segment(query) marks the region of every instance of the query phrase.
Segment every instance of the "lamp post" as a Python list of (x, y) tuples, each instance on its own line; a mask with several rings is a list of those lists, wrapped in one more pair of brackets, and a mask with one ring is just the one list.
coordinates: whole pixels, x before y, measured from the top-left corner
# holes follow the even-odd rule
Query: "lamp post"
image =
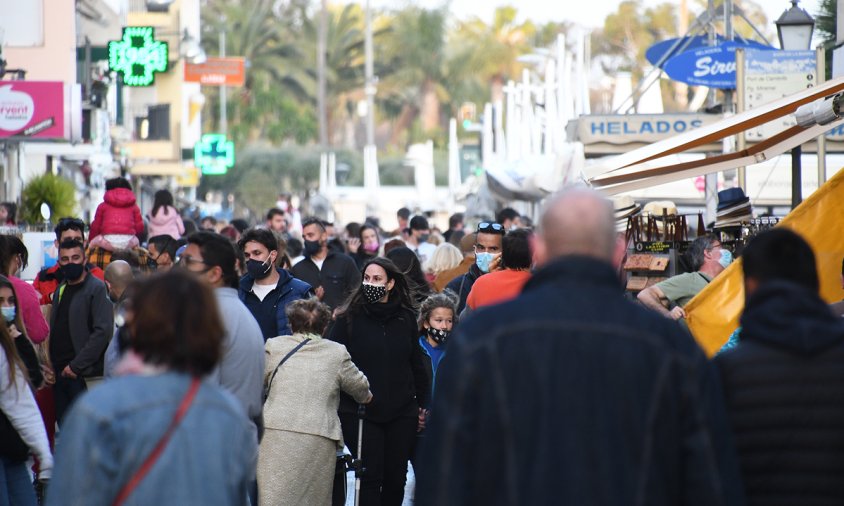
[[(809, 50), (815, 22), (814, 18), (804, 10), (798, 7), (799, 0), (791, 0), (792, 6), (781, 15), (775, 22), (781, 47), (784, 50)], [(802, 200), (802, 146), (797, 146), (791, 150), (792, 164), (792, 209), (798, 206)]]

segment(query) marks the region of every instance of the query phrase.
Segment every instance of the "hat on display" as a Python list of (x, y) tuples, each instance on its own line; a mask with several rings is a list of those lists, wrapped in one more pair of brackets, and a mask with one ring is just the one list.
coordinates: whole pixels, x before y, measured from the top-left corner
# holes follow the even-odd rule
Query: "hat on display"
[(616, 231), (621, 232), (625, 232), (627, 228), (628, 220), (631, 216), (635, 216), (641, 212), (641, 206), (636, 203), (632, 197), (625, 195), (613, 197), (614, 213), (616, 224)]
[(675, 203), (671, 201), (653, 201), (646, 204), (643, 210), (644, 213), (652, 215), (657, 218), (661, 218), (663, 214), (672, 215), (679, 214)]
[(721, 211), (729, 207), (749, 202), (750, 199), (745, 194), (741, 187), (735, 187), (722, 190), (718, 192), (718, 202), (717, 211)]

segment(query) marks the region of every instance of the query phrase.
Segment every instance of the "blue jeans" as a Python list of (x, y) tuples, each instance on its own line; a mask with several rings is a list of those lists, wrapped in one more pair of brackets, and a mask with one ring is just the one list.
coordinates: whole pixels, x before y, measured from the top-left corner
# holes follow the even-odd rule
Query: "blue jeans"
[(27, 468), (26, 462), (12, 462), (4, 457), (0, 457), (0, 506), (36, 506), (37, 502), (30, 472)]

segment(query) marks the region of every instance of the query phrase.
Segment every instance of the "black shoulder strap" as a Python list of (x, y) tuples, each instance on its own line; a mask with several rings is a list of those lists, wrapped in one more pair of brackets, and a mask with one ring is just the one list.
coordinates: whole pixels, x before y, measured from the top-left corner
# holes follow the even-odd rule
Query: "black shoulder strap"
[(298, 351), (306, 344), (312, 339), (308, 338), (300, 343), (284, 356), (278, 364), (274, 370), (264, 390), (263, 402), (266, 402), (269, 394), (272, 383), (280, 367), (294, 354)]

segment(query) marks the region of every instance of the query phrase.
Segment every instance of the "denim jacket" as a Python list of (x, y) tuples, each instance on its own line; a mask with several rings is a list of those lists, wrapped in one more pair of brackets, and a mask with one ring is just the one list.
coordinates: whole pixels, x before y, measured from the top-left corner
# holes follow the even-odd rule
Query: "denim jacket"
[[(77, 400), (66, 419), (57, 449), (55, 470), (48, 491), (46, 504), (69, 506), (78, 505), (111, 504), (124, 485), (131, 479), (164, 434), (189, 387), (190, 377), (183, 374), (166, 373), (152, 376), (125, 376), (108, 381)], [(257, 445), (250, 422), (237, 402), (229, 393), (207, 382), (203, 382), (192, 404), (155, 464), (124, 505), (242, 505), (256, 468)]]
[(654, 506), (743, 504), (737, 457), (731, 439), (718, 377), (693, 339), (675, 323), (625, 300), (617, 276), (609, 264), (585, 257), (567, 257), (542, 268), (529, 281), (518, 299), (481, 309), (460, 324), (439, 367), (429, 432), (421, 450), (416, 502), (420, 506), (586, 504), (596, 506)]

